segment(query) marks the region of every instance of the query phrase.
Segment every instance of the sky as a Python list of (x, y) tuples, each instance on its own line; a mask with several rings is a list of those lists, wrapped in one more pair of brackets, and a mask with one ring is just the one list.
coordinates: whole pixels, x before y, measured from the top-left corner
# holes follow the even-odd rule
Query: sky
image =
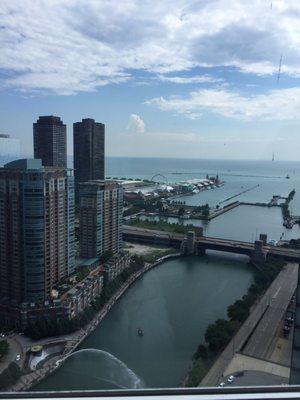
[(222, 159), (271, 159), (273, 152), (279, 160), (300, 160), (300, 0), (121, 0), (10, 0), (0, 2), (0, 132), (20, 139), (22, 154), (32, 155), (32, 124), (41, 115), (58, 115), (67, 124), (68, 140), (68, 155), (72, 154), (72, 124), (84, 118), (92, 118), (106, 125), (106, 156), (203, 158)]

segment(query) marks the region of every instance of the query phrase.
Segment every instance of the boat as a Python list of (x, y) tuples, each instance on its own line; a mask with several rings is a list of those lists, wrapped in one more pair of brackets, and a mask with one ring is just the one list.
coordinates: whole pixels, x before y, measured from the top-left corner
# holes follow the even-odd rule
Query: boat
[(143, 336), (144, 334), (142, 329), (140, 328), (139, 327), (137, 332), (139, 336)]
[(290, 179), (290, 177), (287, 173), (286, 179)]

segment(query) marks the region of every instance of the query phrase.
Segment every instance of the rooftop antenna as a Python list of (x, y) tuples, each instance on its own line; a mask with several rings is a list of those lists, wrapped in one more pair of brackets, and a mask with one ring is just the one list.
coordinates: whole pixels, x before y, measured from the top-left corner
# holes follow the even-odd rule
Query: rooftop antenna
[(279, 63), (279, 66), (277, 78), (277, 84), (279, 81), (281, 72), (282, 62), (282, 55), (281, 55)]

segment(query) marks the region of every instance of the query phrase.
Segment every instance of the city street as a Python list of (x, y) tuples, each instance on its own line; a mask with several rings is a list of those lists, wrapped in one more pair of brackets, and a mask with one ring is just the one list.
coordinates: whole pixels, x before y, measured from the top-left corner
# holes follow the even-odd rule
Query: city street
[(285, 313), (296, 287), (298, 266), (295, 264), (289, 264), (289, 266), (284, 269), (281, 274), (282, 278), (279, 280), (274, 281), (274, 291), (267, 299), (268, 303), (268, 307), (267, 309), (255, 330), (252, 334), (247, 344), (243, 350), (243, 353), (253, 357), (265, 359), (273, 339), (275, 333)]

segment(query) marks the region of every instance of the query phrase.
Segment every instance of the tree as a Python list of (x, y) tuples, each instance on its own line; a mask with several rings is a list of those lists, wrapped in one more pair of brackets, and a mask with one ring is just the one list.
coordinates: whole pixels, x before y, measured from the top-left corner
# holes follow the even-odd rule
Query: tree
[(9, 349), (9, 342), (8, 344), (7, 340), (1, 340), (0, 343), (0, 359), (8, 353)]
[(0, 375), (0, 389), (5, 389), (17, 382), (21, 375), (21, 370), (19, 366), (15, 363), (11, 362), (6, 369), (4, 369)]
[(104, 263), (108, 261), (113, 255), (113, 252), (109, 250), (108, 250), (104, 252), (102, 256), (102, 260)]
[(185, 211), (184, 207), (180, 207), (178, 210), (178, 216), (183, 216), (185, 212)]
[(205, 335), (205, 339), (209, 346), (210, 350), (217, 352), (224, 348), (233, 336), (236, 326), (229, 321), (222, 319), (218, 319), (214, 324), (210, 324), (207, 329)]
[(249, 308), (244, 300), (237, 300), (234, 304), (229, 306), (227, 310), (227, 314), (230, 319), (232, 320), (236, 320), (237, 321), (242, 322), (248, 317), (249, 313)]
[(197, 349), (193, 357), (195, 359), (201, 358), (206, 359), (208, 358), (208, 349), (206, 345), (202, 344), (200, 344)]
[(202, 214), (204, 217), (208, 217), (209, 215), (210, 209), (208, 204), (205, 204), (204, 208), (203, 206)]

